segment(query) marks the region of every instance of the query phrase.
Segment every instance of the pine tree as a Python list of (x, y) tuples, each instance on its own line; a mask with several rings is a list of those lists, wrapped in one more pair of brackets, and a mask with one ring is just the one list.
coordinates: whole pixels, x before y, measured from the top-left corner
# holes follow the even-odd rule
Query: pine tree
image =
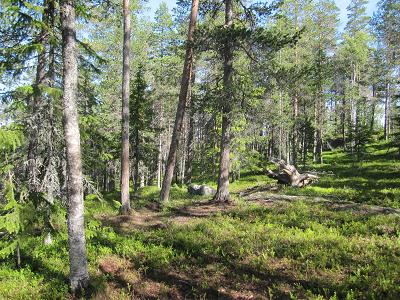
[(347, 125), (348, 139), (350, 143), (351, 152), (355, 154), (360, 158), (369, 136), (369, 128), (366, 123), (364, 108), (366, 107), (366, 95), (368, 87), (363, 84), (367, 78), (368, 64), (370, 57), (370, 51), (369, 47), (370, 37), (366, 27), (370, 18), (366, 14), (366, 1), (353, 0), (348, 8), (349, 14), (349, 20), (346, 26), (339, 54), (343, 57), (343, 61), (346, 66), (344, 70), (347, 77), (343, 88), (344, 92), (343, 96), (347, 104), (343, 108)]
[(190, 16), (186, 49), (185, 60), (182, 75), (181, 86), (176, 114), (174, 127), (171, 139), (170, 149), (169, 150), (167, 163), (165, 169), (165, 174), (163, 180), (162, 188), (160, 194), (160, 201), (164, 202), (168, 201), (171, 184), (175, 166), (178, 147), (181, 137), (186, 106), (189, 95), (191, 76), (193, 65), (193, 59), (194, 51), (193, 47), (194, 37), (194, 33), (196, 26), (199, 2), (198, 0), (193, 0)]
[(155, 140), (153, 136), (154, 130), (152, 122), (153, 120), (153, 110), (149, 95), (146, 94), (147, 84), (144, 77), (144, 66), (140, 64), (139, 66), (132, 84), (130, 102), (130, 121), (131, 139), (133, 142), (134, 172), (134, 190), (137, 191), (139, 187), (139, 175), (144, 173), (144, 170), (140, 170), (140, 165), (150, 168), (153, 161), (156, 155), (157, 150), (155, 146)]
[[(225, 36), (225, 42), (223, 51), (224, 63), (223, 87), (224, 93), (224, 98), (222, 106), (222, 124), (220, 156), (219, 172), (217, 192), (216, 193), (213, 200), (217, 202), (230, 202), (229, 183), (230, 153), (231, 130), (232, 118), (232, 109), (233, 93), (232, 86), (233, 64), (233, 45), (228, 36)], [(233, 20), (233, 0), (225, 0), (225, 26), (226, 32), (231, 31), (234, 25)]]
[(361, 31), (365, 31), (370, 19), (366, 14), (366, 7), (368, 3), (368, 0), (352, 0), (348, 6), (347, 5), (348, 16), (348, 20), (345, 28), (345, 32), (347, 32), (351, 37), (355, 36), (356, 33)]
[(154, 110), (153, 128), (157, 130), (158, 136), (157, 146), (158, 146), (157, 168), (156, 173), (157, 186), (161, 189), (162, 181), (162, 177), (165, 164), (165, 158), (169, 150), (169, 143), (170, 139), (169, 128), (173, 126), (174, 118), (176, 114), (176, 100), (179, 96), (179, 82), (182, 70), (181, 69), (182, 61), (183, 57), (182, 52), (183, 49), (177, 46), (180, 42), (181, 38), (186, 38), (184, 33), (177, 32), (177, 28), (183, 28), (187, 29), (187, 19), (181, 22), (176, 26), (165, 2), (161, 2), (155, 13), (154, 21), (152, 24), (152, 30), (150, 47), (149, 52), (149, 62), (148, 67), (149, 71), (152, 75), (149, 79), (149, 84), (151, 87), (151, 97), (153, 98)]
[(314, 149), (313, 154), (315, 163), (323, 163), (322, 153), (323, 147), (323, 141), (325, 117), (326, 95), (327, 86), (329, 86), (329, 78), (332, 73), (330, 68), (331, 66), (329, 59), (328, 53), (333, 51), (336, 41), (336, 30), (338, 22), (338, 9), (335, 3), (330, 0), (321, 0), (316, 3), (315, 11), (313, 17), (315, 24), (315, 35), (313, 39), (313, 60), (312, 77), (311, 79), (314, 92), (315, 101), (314, 106), (314, 118), (315, 122), (314, 129)]
[(378, 4), (378, 10), (374, 15), (373, 22), (374, 30), (384, 58), (384, 63), (386, 70), (386, 76), (383, 77), (384, 91), (384, 96), (385, 100), (384, 105), (384, 136), (386, 140), (388, 140), (393, 126), (392, 117), (396, 117), (391, 110), (396, 109), (396, 105), (393, 101), (392, 97), (397, 95), (398, 84), (400, 80), (399, 68), (400, 64), (400, 23), (398, 15), (400, 8), (400, 0), (381, 0)]

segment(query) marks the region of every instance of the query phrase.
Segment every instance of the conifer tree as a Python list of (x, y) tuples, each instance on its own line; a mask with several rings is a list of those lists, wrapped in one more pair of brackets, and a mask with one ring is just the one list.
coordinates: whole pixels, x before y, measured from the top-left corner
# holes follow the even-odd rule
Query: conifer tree
[(133, 143), (134, 173), (134, 191), (136, 192), (139, 187), (139, 179), (140, 175), (144, 176), (144, 170), (140, 170), (140, 166), (150, 168), (155, 156), (156, 151), (155, 142), (152, 136), (154, 130), (152, 125), (153, 115), (152, 104), (150, 101), (150, 97), (146, 93), (147, 84), (144, 78), (145, 74), (144, 66), (140, 64), (137, 71), (132, 85), (130, 103), (130, 117), (131, 139)]
[(181, 86), (175, 120), (167, 162), (165, 169), (165, 174), (163, 180), (162, 188), (160, 194), (160, 201), (164, 202), (168, 201), (175, 166), (178, 147), (182, 132), (183, 124), (187, 101), (189, 96), (189, 92), (193, 62), (194, 49), (193, 45), (194, 39), (194, 33), (196, 26), (199, 2), (198, 0), (193, 0), (192, 3), (188, 32), (186, 48), (185, 60), (182, 75)]
[[(224, 40), (224, 47), (223, 51), (224, 63), (223, 86), (224, 92), (224, 98), (222, 106), (222, 125), (219, 171), (217, 192), (214, 197), (214, 201), (219, 202), (230, 202), (229, 183), (230, 153), (231, 130), (232, 118), (232, 113), (233, 89), (232, 85), (233, 67), (233, 45), (227, 33)], [(225, 27), (226, 32), (231, 31), (234, 25), (233, 22), (233, 0), (225, 0)]]

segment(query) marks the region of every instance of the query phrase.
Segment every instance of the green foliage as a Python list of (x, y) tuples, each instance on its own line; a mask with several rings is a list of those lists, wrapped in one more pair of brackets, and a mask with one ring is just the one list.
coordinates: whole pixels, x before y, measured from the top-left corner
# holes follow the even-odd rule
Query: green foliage
[(352, 154), (342, 150), (329, 151), (324, 154), (325, 160), (325, 164), (320, 166), (316, 165), (312, 166), (318, 171), (323, 172), (327, 172), (317, 184), (302, 189), (285, 188), (285, 193), (296, 195), (317, 196), (328, 196), (337, 199), (353, 201), (361, 203), (365, 203), (400, 208), (400, 193), (398, 176), (399, 166), (395, 149), (390, 147), (390, 143), (380, 143), (378, 144), (367, 144), (364, 149), (362, 162), (355, 162)]
[[(393, 118), (394, 123), (395, 127), (395, 131), (392, 135), (392, 140), (391, 144), (396, 147), (398, 148), (398, 153), (400, 157), (400, 100), (397, 100), (398, 104), (399, 103), (395, 108), (396, 110), (395, 115)], [(396, 95), (396, 98), (400, 99), (400, 93), (399, 91), (399, 95)]]
[[(22, 205), (18, 203), (15, 197), (14, 186), (13, 180), (10, 173), (9, 179), (5, 183), (5, 187), (4, 196), (6, 201), (5, 205), (1, 207), (0, 214), (0, 232), (4, 233), (0, 241), (1, 248), (0, 253), (0, 258), (5, 258), (13, 254), (19, 245), (21, 232), (25, 231), (24, 230), (24, 221), (22, 211)], [(22, 192), (20, 198), (20, 203), (24, 197)]]
[(0, 127), (0, 179), (4, 185), (4, 190), (0, 192), (0, 230), (3, 234), (0, 240), (0, 258), (5, 258), (13, 254), (19, 245), (20, 241), (19, 239), (21, 233), (24, 229), (24, 222), (22, 205), (25, 195), (23, 191), (18, 195), (15, 195), (15, 190), (13, 170), (13, 166), (8, 161), (8, 156), (15, 152), (16, 148), (20, 146), (22, 142), (22, 135), (20, 131), (9, 128)]
[(155, 270), (164, 268), (170, 265), (176, 255), (174, 251), (171, 247), (149, 243), (144, 243), (143, 241), (137, 240), (137, 236), (135, 239), (126, 239), (121, 243), (118, 244), (115, 249), (116, 253), (121, 255), (134, 261), (137, 266), (142, 269), (147, 270)]
[[(23, 136), (21, 131), (11, 128), (4, 127), (0, 127), (0, 155), (4, 155), (7, 153), (15, 151), (17, 147), (21, 146), (23, 140)], [(2, 156), (2, 160), (6, 159), (4, 158), (6, 157)]]
[(15, 270), (8, 268), (3, 264), (0, 268), (0, 276), (2, 279), (0, 282), (0, 298), (5, 299), (16, 299), (20, 300), (29, 299), (43, 299), (43, 277), (39, 276), (27, 268)]
[(22, 228), (20, 220), (20, 206), (17, 202), (15, 198), (14, 191), (14, 186), (11, 180), (6, 182), (5, 189), (5, 199), (7, 202), (3, 207), (3, 213), (11, 212), (1, 216), (0, 223), (0, 228), (6, 230), (10, 234), (18, 233)]
[(147, 85), (144, 77), (145, 75), (145, 70), (143, 64), (140, 63), (132, 84), (131, 93), (129, 104), (130, 108), (130, 138), (132, 145), (132, 152), (134, 153), (136, 173), (135, 179), (135, 188), (137, 190), (139, 174), (136, 174), (137, 173), (143, 174), (145, 170), (139, 168), (142, 164), (148, 169), (153, 167), (151, 163), (157, 160), (158, 152), (158, 148), (156, 142), (156, 134), (158, 125), (156, 125), (154, 121), (153, 100), (147, 91), (146, 93)]
[[(163, 231), (153, 233), (164, 246), (173, 248), (178, 258), (180, 254), (186, 256), (185, 261), (190, 269), (199, 268), (206, 263), (220, 264), (240, 270), (245, 268), (255, 276), (276, 276), (280, 274), (282, 265), (289, 270), (296, 280), (310, 283), (300, 289), (310, 289), (311, 294), (329, 297), (335, 292), (343, 298), (351, 289), (356, 297), (362, 297), (367, 290), (376, 297), (394, 297), (399, 291), (396, 286), (398, 272), (394, 269), (396, 257), (391, 255), (392, 251), (399, 251), (396, 241), (396, 232), (399, 228), (399, 217), (359, 217), (356, 222), (350, 212), (339, 213), (321, 206), (299, 202), (285, 206), (268, 208), (256, 205), (240, 208), (228, 215), (218, 216), (199, 221), (190, 222), (187, 226), (173, 226)], [(378, 231), (370, 231), (381, 226), (393, 226), (392, 233), (383, 235)], [(231, 276), (232, 280), (245, 280), (244, 274)], [(182, 263), (182, 259), (177, 259), (177, 265)], [(364, 289), (373, 285), (374, 290)], [(394, 267), (386, 270), (390, 264)]]
[[(136, 75), (132, 83), (131, 93), (130, 100), (130, 120), (132, 128), (132, 135), (134, 135), (139, 131), (151, 130), (151, 123), (153, 115), (150, 98), (146, 94), (147, 84), (144, 77), (144, 67), (141, 63), (138, 68)], [(132, 137), (135, 138), (135, 136)]]
[(367, 0), (352, 0), (347, 8), (347, 9), (349, 13), (348, 15), (349, 19), (346, 25), (345, 29), (350, 35), (354, 35), (361, 31), (365, 30), (368, 24), (370, 18), (366, 15), (367, 6), (368, 2)]
[(364, 65), (368, 62), (370, 48), (369, 50), (368, 46), (371, 38), (368, 33), (363, 31), (358, 31), (360, 32), (356, 32), (354, 36), (351, 36), (347, 34), (344, 35), (344, 40), (342, 44), (341, 54), (347, 61), (350, 66), (350, 63), (360, 65)]
[(368, 125), (360, 123), (356, 125), (356, 127), (354, 135), (355, 145), (354, 144), (355, 151), (357, 158), (358, 161), (362, 161), (364, 157), (366, 154), (366, 148), (368, 143), (371, 142), (371, 135), (370, 128)]

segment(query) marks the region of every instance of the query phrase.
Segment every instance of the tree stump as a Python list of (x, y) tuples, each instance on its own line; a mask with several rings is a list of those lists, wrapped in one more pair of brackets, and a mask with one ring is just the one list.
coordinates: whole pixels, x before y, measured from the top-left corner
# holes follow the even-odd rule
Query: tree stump
[(277, 164), (279, 168), (277, 173), (267, 169), (268, 177), (272, 178), (277, 180), (279, 184), (283, 184), (295, 187), (303, 187), (308, 185), (318, 180), (319, 176), (313, 174), (307, 173), (302, 173), (304, 174), (299, 173), (295, 166), (288, 164), (282, 160), (272, 159), (271, 161)]

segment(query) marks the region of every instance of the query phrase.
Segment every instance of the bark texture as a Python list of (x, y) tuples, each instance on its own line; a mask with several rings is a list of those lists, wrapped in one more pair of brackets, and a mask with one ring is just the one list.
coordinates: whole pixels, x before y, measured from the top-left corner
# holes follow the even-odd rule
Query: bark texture
[(386, 141), (389, 139), (390, 129), (390, 124), (389, 126), (390, 120), (390, 92), (389, 87), (390, 87), (389, 83), (386, 83), (385, 92), (384, 114), (384, 137)]
[(160, 188), (161, 188), (161, 184), (162, 168), (162, 136), (160, 132), (159, 136), (158, 151), (157, 174), (157, 187)]
[(172, 137), (163, 181), (160, 197), (160, 201), (164, 202), (168, 201), (174, 170), (176, 163), (176, 156), (180, 138), (182, 134), (185, 112), (187, 104), (191, 79), (191, 75), (193, 66), (193, 56), (194, 48), (193, 50), (194, 33), (197, 20), (199, 0), (193, 0), (192, 3), (188, 33), (184, 66), (182, 75), (181, 86), (178, 105)]
[[(223, 78), (224, 86), (224, 96), (225, 96), (222, 113), (222, 127), (221, 142), (220, 159), (218, 183), (218, 188), (213, 200), (217, 202), (230, 202), (229, 183), (230, 153), (231, 127), (232, 100), (233, 102), (232, 86), (233, 58), (233, 50), (232, 41), (226, 36), (224, 51), (224, 74)], [(233, 5), (232, 0), (225, 0), (225, 26), (228, 31), (233, 27)]]
[(194, 144), (193, 142), (194, 138), (194, 119), (193, 106), (191, 102), (191, 110), (189, 120), (187, 144), (186, 146), (187, 160), (185, 166), (185, 176), (184, 180), (186, 184), (191, 184), (192, 176), (194, 152), (194, 148), (193, 150)]
[(294, 95), (293, 98), (292, 108), (293, 112), (293, 120), (294, 122), (292, 128), (292, 151), (291, 162), (295, 165), (297, 164), (297, 160), (298, 142), (298, 126), (297, 124), (299, 107), (299, 102), (297, 90), (296, 90)]
[(46, 82), (46, 48), (48, 44), (49, 35), (47, 26), (49, 22), (49, 1), (44, 1), (43, 5), (44, 9), (42, 18), (42, 22), (45, 24), (42, 28), (37, 38), (37, 42), (42, 45), (42, 50), (38, 53), (35, 82), (33, 89), (34, 93), (31, 102), (29, 103), (32, 119), (29, 128), (29, 142), (27, 159), (28, 157), (28, 184), (29, 192), (38, 193), (40, 182), (38, 176), (39, 176), (36, 164), (38, 142), (39, 128), (42, 121), (40, 115), (40, 111), (43, 104), (42, 87)]
[(127, 214), (131, 211), (129, 195), (129, 145), (129, 105), (130, 83), (130, 46), (131, 26), (130, 5), (129, 0), (123, 0), (123, 19), (124, 24), (123, 29), (124, 33), (123, 46), (123, 68), (122, 91), (122, 142), (121, 165), (121, 214)]
[(137, 126), (136, 125), (135, 131), (135, 135), (134, 154), (134, 190), (135, 194), (138, 190), (139, 188), (139, 172), (140, 154), (140, 149), (139, 144), (140, 146), (140, 141), (139, 130)]
[(75, 14), (74, 1), (70, 0), (63, 0), (60, 2), (61, 14), (61, 20), (63, 44), (63, 113), (64, 133), (66, 149), (67, 165), (67, 186), (69, 202), (68, 211), (68, 233), (69, 249), (70, 271), (70, 286), (73, 293), (79, 292), (88, 286), (89, 278), (87, 267), (86, 246), (84, 228), (84, 214), (83, 191), (80, 140), (80, 136), (76, 103), (78, 74), (77, 65), (76, 40), (75, 23)]
[[(189, 115), (186, 146), (186, 151), (187, 158), (185, 166), (185, 170), (184, 183), (191, 184), (192, 176), (194, 153), (194, 133), (195, 119), (194, 121), (195, 109), (194, 100), (192, 96), (192, 90), (190, 90), (189, 95)], [(195, 79), (195, 65), (192, 69), (191, 80), (191, 85), (193, 86)]]
[(320, 67), (321, 62), (318, 62), (318, 70), (317, 89), (315, 102), (314, 107), (314, 119), (315, 117), (314, 124), (315, 122), (314, 140), (313, 159), (315, 163), (322, 164), (323, 162), (322, 152), (323, 144), (323, 125), (324, 109), (323, 104), (324, 106), (324, 100), (322, 84), (322, 76), (321, 65)]

